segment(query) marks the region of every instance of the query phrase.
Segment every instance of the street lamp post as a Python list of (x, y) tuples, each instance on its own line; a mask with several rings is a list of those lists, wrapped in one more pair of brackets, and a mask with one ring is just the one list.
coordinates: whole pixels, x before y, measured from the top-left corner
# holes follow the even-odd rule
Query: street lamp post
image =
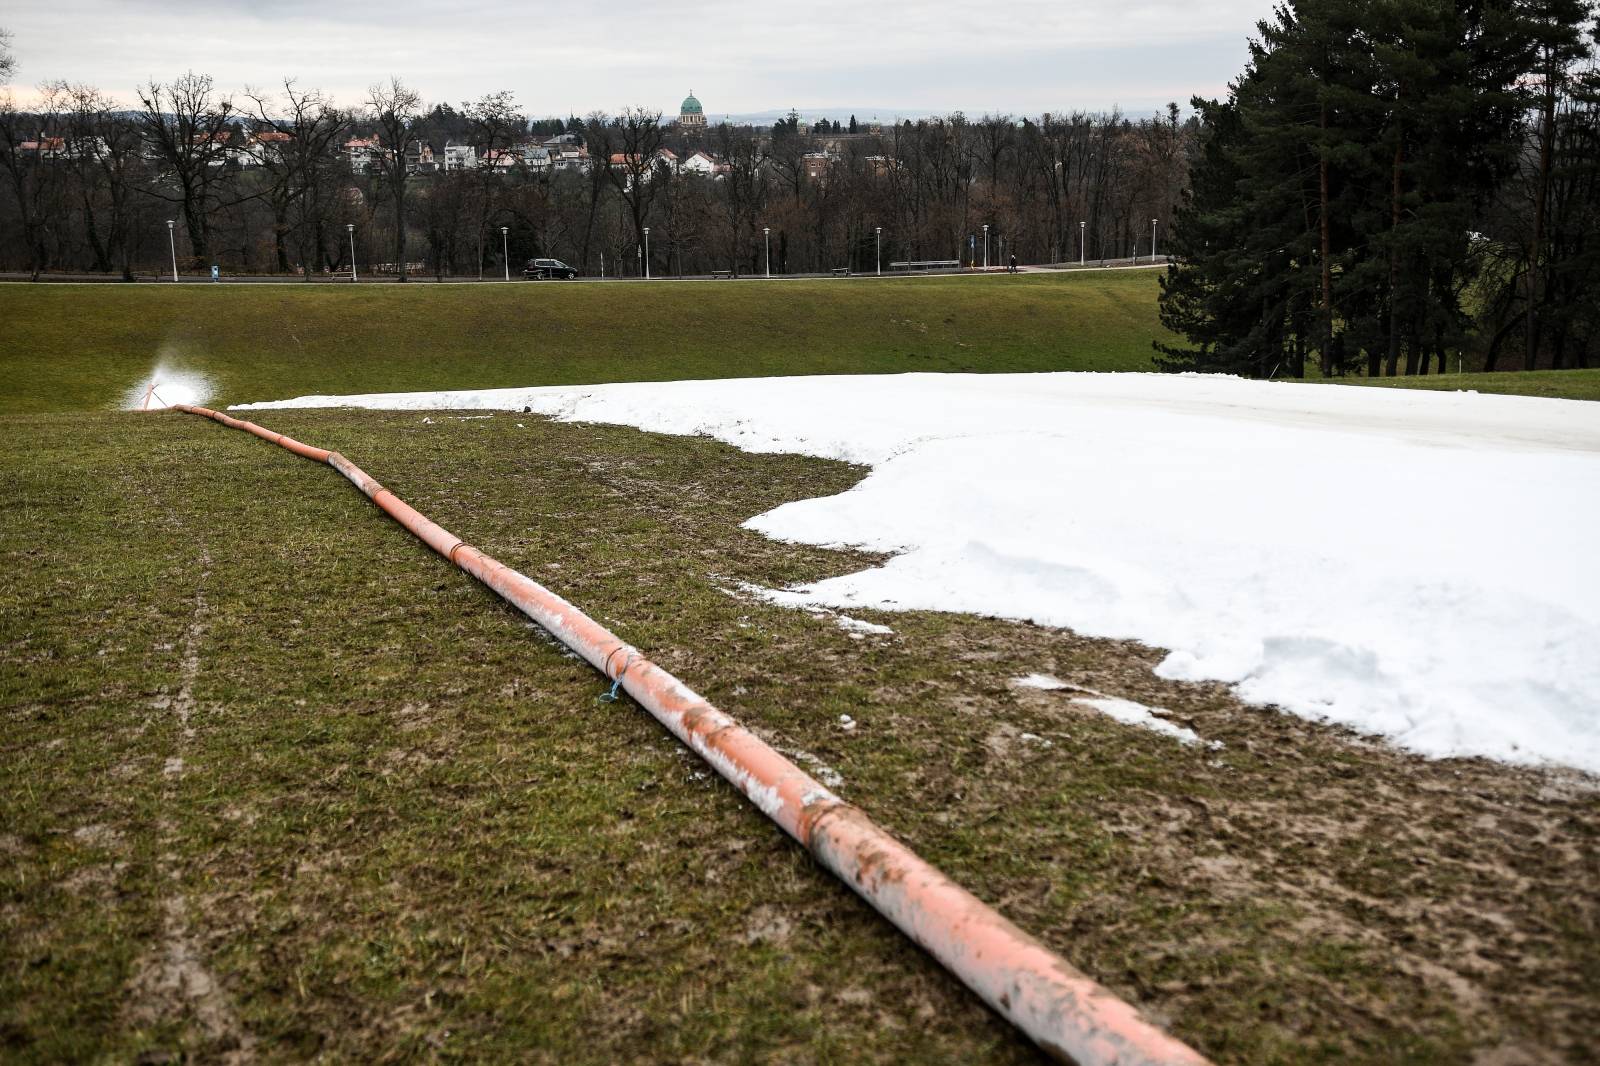
[(175, 234), (174, 232), (175, 224), (174, 220), (167, 220), (167, 224), (169, 231), (169, 245), (171, 250), (172, 264), (172, 273), (174, 282), (178, 282), (178, 275), (175, 250)]
[(1086, 247), (1086, 236), (1085, 231), (1086, 225), (1085, 221), (1080, 220), (1080, 266), (1085, 265)]
[(357, 273), (355, 248), (353, 236), (354, 227), (353, 223), (347, 223), (347, 229), (349, 236), (351, 259), (351, 277), (353, 283), (358, 280)]
[(881, 253), (881, 240), (882, 226), (875, 227), (876, 239), (876, 272), (878, 276), (882, 276)]
[(1154, 263), (1156, 255), (1157, 241), (1157, 230), (1158, 220), (1153, 218), (1152, 221), (1152, 264)]
[(643, 255), (644, 277), (649, 280), (650, 277), (649, 235), (651, 229), (647, 226), (643, 227), (644, 243)]
[(983, 268), (987, 271), (989, 264), (988, 250), (989, 252), (988, 237), (989, 224), (984, 224), (982, 227), (984, 244), (983, 253)]
[(771, 279), (770, 248), (770, 227), (763, 226), (764, 242), (765, 268), (765, 275), (767, 279)]
[(503, 255), (505, 274), (505, 280), (509, 282), (509, 265), (508, 242), (508, 226), (502, 226), (501, 229), (503, 241)]

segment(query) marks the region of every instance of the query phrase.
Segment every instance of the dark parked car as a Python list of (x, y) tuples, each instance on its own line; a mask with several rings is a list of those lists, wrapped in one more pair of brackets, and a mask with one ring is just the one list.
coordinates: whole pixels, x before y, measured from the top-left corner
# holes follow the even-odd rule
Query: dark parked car
[(558, 259), (546, 258), (528, 260), (523, 270), (524, 279), (576, 279), (578, 271)]

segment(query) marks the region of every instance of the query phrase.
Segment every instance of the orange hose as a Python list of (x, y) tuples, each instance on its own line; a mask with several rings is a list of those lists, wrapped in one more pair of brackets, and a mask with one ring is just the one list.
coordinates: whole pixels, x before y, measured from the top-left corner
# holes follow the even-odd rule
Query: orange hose
[(302, 456), (330, 464), (406, 529), (504, 598), (625, 689), (640, 704), (830, 870), (1044, 1050), (1061, 1060), (1083, 1064), (1202, 1066), (1206, 1059), (1146, 1021), (1130, 1006), (962, 888), (756, 736), (561, 597), (469, 545), (416, 511), (340, 454), (304, 444), (251, 423), (197, 406), (177, 404), (172, 409), (203, 416), (266, 439)]

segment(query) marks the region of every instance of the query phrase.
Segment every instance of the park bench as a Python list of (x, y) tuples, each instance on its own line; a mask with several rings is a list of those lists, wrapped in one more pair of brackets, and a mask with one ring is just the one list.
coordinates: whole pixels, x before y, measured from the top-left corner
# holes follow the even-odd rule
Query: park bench
[(730, 279), (734, 278), (734, 272), (731, 270), (714, 270), (711, 272), (713, 280)]
[(832, 268), (831, 273), (835, 276), (849, 276), (851, 272), (850, 268), (846, 266), (847, 267), (838, 267)]
[(927, 260), (923, 261), (909, 261), (891, 262), (890, 266), (891, 270), (912, 272), (917, 271), (944, 270), (951, 270), (958, 269), (960, 265), (959, 260)]

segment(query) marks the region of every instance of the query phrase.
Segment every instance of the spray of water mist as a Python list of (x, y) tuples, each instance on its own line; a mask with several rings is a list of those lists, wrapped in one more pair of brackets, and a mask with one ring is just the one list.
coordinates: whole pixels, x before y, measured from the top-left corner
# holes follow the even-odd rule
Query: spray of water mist
[(126, 410), (162, 410), (176, 404), (203, 404), (211, 395), (211, 382), (205, 375), (195, 371), (178, 369), (163, 362), (158, 363), (149, 373), (124, 394), (122, 407)]

